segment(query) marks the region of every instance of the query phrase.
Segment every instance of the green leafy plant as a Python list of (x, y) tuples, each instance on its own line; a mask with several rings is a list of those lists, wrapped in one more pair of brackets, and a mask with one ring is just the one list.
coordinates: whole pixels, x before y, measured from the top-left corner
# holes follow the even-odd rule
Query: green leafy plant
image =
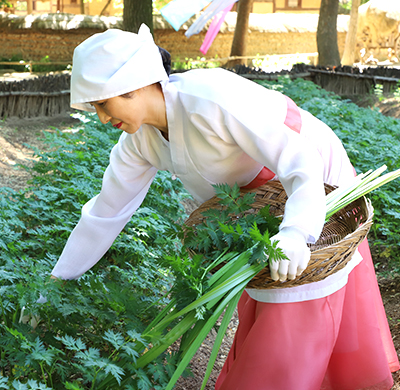
[(32, 71), (37, 72), (48, 72), (66, 70), (71, 69), (71, 65), (67, 65), (53, 64), (49, 56), (47, 55), (39, 60), (40, 64), (33, 64), (32, 67)]
[[(217, 208), (202, 213), (206, 218), (189, 232), (184, 228), (184, 248), (191, 248), (203, 254), (194, 256), (194, 268), (187, 267), (187, 262), (173, 262), (173, 270), (176, 272), (180, 295), (184, 290), (181, 286), (183, 280), (195, 294), (187, 294), (184, 305), (179, 305), (179, 294), (175, 295), (168, 308), (144, 333), (151, 341), (154, 346), (137, 360), (139, 367), (155, 358), (181, 336), (179, 364), (166, 389), (171, 389), (207, 335), (225, 310), (224, 316), (215, 341), (201, 389), (206, 385), (231, 316), (248, 282), (260, 272), (267, 264), (287, 258), (278, 246), (278, 242), (270, 242), (270, 232), (278, 230), (280, 219), (269, 214), (267, 207), (247, 215), (243, 213), (252, 208), (255, 194), (248, 193), (241, 196), (239, 187), (235, 185), (232, 189), (226, 185), (220, 185), (215, 187), (224, 209)], [(400, 169), (379, 177), (387, 167), (383, 166), (375, 171), (358, 175), (352, 184), (345, 188), (338, 188), (326, 196), (326, 221), (336, 212), (354, 201), (400, 176)], [(181, 316), (181, 321), (164, 335), (162, 334), (172, 321)], [(200, 271), (190, 275), (189, 270)], [(217, 230), (221, 230), (221, 235), (216, 235)], [(217, 221), (219, 226), (213, 225)], [(255, 218), (246, 218), (250, 215)]]
[(6, 0), (0, 0), (0, 8), (4, 8), (6, 7), (11, 8), (12, 6), (10, 2)]
[[(10, 65), (6, 64), (0, 64), (0, 69), (8, 69), (13, 70), (17, 72), (26, 72), (28, 66), (24, 64), (19, 65), (11, 64)], [(4, 58), (4, 57), (0, 59), (0, 62), (23, 62), (23, 60), (22, 55), (14, 55), (10, 58)]]
[(194, 228), (190, 227), (185, 230), (184, 237), (184, 247), (212, 258), (219, 255), (226, 250), (238, 252), (243, 252), (255, 246), (254, 245), (258, 240), (258, 246), (253, 249), (255, 255), (250, 257), (250, 262), (260, 261), (260, 254), (265, 249), (264, 245), (268, 240), (260, 239), (260, 235), (272, 233), (272, 235), (277, 234), (281, 220), (271, 215), (268, 207), (263, 208), (257, 213), (246, 213), (254, 202), (255, 194), (251, 193), (241, 194), (239, 186), (236, 183), (232, 188), (226, 184), (223, 184), (214, 186), (216, 196), (220, 199), (220, 204), (224, 207), (216, 209), (212, 208), (202, 213), (205, 217), (202, 223)]
[(178, 58), (172, 61), (172, 69), (178, 71), (193, 69), (204, 68), (215, 68), (220, 66), (220, 61), (219, 63), (218, 58), (216, 55), (215, 60), (210, 61), (205, 58), (206, 57), (198, 57), (195, 59), (187, 57), (186, 56), (184, 60), (182, 60)]
[(171, 302), (165, 311), (142, 333), (154, 346), (137, 360), (138, 367), (142, 367), (150, 362), (171, 345), (181, 338), (178, 360), (179, 364), (165, 390), (172, 389), (174, 385), (209, 332), (215, 326), (218, 319), (225, 311), (209, 361), (202, 388), (206, 385), (232, 314), (240, 297), (249, 281), (270, 262), (286, 258), (281, 249), (277, 247), (277, 242), (271, 243), (270, 236), (278, 232), (280, 219), (271, 215), (267, 207), (256, 213), (245, 213), (253, 207), (255, 193), (241, 194), (238, 185), (230, 186), (224, 184), (214, 186), (216, 194), (220, 201), (222, 208), (208, 210), (203, 212), (204, 220), (195, 227), (184, 226), (178, 235), (184, 242), (179, 256), (165, 258), (162, 262), (163, 266), (170, 267), (175, 277), (175, 282), (171, 292)]
[[(231, 225), (210, 211), (207, 224), (196, 233), (202, 237), (200, 247), (190, 231), (184, 249), (181, 225), (186, 216), (182, 203), (188, 197), (179, 180), (171, 180), (169, 173), (160, 172), (155, 179), (146, 200), (99, 263), (76, 281), (48, 283), (49, 273), (57, 260), (71, 231), (79, 219), (82, 205), (98, 193), (111, 148), (117, 141), (121, 131), (97, 122), (94, 116), (88, 115), (82, 124), (72, 132), (46, 133), (48, 147), (43, 151), (35, 150), (37, 161), (32, 169), (24, 167), (34, 175), (25, 190), (17, 192), (9, 188), (0, 188), (0, 363), (0, 388), (11, 389), (164, 389), (180, 375), (204, 336), (207, 325), (211, 327), (216, 316), (226, 308), (226, 314), (218, 331), (217, 344), (222, 337), (243, 287), (262, 264), (265, 257), (257, 255), (268, 238), (262, 227), (264, 215)], [(399, 168), (399, 120), (385, 117), (375, 110), (361, 108), (303, 80), (282, 79), (277, 82), (263, 83), (266, 87), (282, 91), (304, 108), (332, 127), (344, 144), (357, 171), (364, 172), (385, 164), (393, 171)], [(399, 239), (399, 180), (369, 194), (376, 212), (370, 237), (376, 244), (383, 245), (394, 257)], [(18, 322), (23, 305), (28, 314), (37, 315), (40, 320), (36, 329)], [(222, 187), (216, 189), (237, 212), (243, 205)], [(180, 355), (167, 347), (183, 333)], [(36, 303), (40, 293), (47, 297), (47, 304)], [(189, 256), (187, 249), (200, 252), (195, 256)], [(220, 266), (218, 270), (211, 275), (209, 270)], [(217, 353), (213, 349), (211, 362)]]
[[(157, 176), (144, 203), (100, 262), (78, 280), (48, 283), (49, 274), (60, 254), (71, 231), (79, 219), (81, 206), (100, 190), (103, 172), (108, 163), (110, 149), (118, 140), (120, 132), (110, 126), (103, 125), (92, 116), (88, 116), (85, 123), (73, 132), (46, 133), (48, 148), (43, 151), (35, 150), (37, 161), (32, 169), (24, 167), (34, 174), (26, 190), (17, 192), (9, 188), (0, 188), (0, 226), (3, 232), (0, 241), (0, 388), (87, 389), (133, 388), (138, 389), (164, 389), (176, 365), (174, 355), (166, 352), (144, 367), (136, 368), (135, 360), (146, 347), (141, 337), (141, 333), (169, 301), (168, 293), (173, 277), (170, 270), (159, 266), (158, 258), (174, 252), (179, 242), (166, 235), (178, 228), (177, 221), (184, 220), (185, 212), (181, 203), (187, 195), (179, 181), (170, 179), (169, 174), (162, 172)], [(35, 330), (28, 324), (19, 323), (20, 312), (24, 305), (27, 313), (41, 318)], [(47, 296), (47, 303), (37, 303), (40, 294)], [(118, 387), (124, 381), (124, 387)]]

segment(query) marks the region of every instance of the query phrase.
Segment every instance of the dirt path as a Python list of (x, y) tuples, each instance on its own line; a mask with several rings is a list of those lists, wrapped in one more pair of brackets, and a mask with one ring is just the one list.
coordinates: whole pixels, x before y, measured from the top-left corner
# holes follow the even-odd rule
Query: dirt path
[[(23, 144), (28, 144), (40, 148), (44, 147), (42, 131), (51, 132), (56, 128), (67, 131), (72, 125), (76, 125), (80, 122), (67, 114), (60, 117), (27, 119), (11, 118), (0, 121), (0, 186), (8, 186), (15, 189), (23, 189), (30, 175), (22, 169), (16, 169), (16, 165), (21, 163), (30, 166), (32, 162), (32, 151)], [(400, 355), (400, 276), (395, 278), (385, 277), (378, 278), (384, 304), (396, 349)], [(181, 378), (176, 386), (176, 390), (196, 390), (200, 389), (203, 377), (212, 347), (213, 335), (210, 335), (196, 354), (192, 361), (192, 370), (195, 377)], [(206, 389), (213, 390), (215, 382), (221, 369), (230, 348), (238, 323), (237, 313), (234, 314), (222, 346), (216, 363)], [(400, 118), (400, 104), (396, 102), (381, 104), (386, 113)], [(400, 372), (394, 374), (395, 384), (392, 390), (400, 390)], [(384, 271), (385, 264), (381, 262), (377, 271)]]
[(32, 166), (32, 149), (27, 147), (26, 144), (39, 149), (44, 147), (43, 138), (44, 140), (43, 132), (53, 132), (55, 127), (61, 130), (66, 130), (72, 126), (79, 124), (79, 120), (73, 118), (67, 113), (64, 115), (50, 118), (44, 117), (22, 119), (15, 117), (0, 120), (0, 186), (7, 186), (17, 190), (25, 187), (26, 182), (29, 178), (29, 174), (24, 169), (18, 169), (17, 164), (23, 164), (28, 166)]

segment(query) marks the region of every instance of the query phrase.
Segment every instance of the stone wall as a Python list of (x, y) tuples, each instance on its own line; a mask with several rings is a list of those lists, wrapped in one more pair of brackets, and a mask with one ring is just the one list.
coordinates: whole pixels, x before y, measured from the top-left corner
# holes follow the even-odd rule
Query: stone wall
[[(35, 18), (31, 15), (24, 18), (0, 13), (0, 58), (10, 58), (14, 56), (19, 56), (26, 60), (37, 61), (46, 56), (52, 61), (71, 61), (74, 48), (81, 42), (94, 33), (101, 32), (108, 28), (120, 28), (121, 20), (117, 18), (102, 18), (67, 14)], [(319, 15), (292, 15), (272, 14), (260, 15), (252, 14), (250, 20), (247, 55), (251, 56), (271, 54), (281, 54), (312, 53), (317, 52), (316, 37), (316, 29)], [(178, 31), (173, 30), (161, 17), (155, 17), (154, 39), (156, 43), (170, 52), (174, 60), (179, 59), (183, 60), (187, 57), (195, 59), (203, 56), (199, 50), (206, 32), (187, 38), (184, 34), (187, 29), (185, 25)], [(207, 54), (206, 58), (225, 58), (229, 56), (234, 32), (236, 13), (231, 12)], [(347, 27), (348, 17), (338, 19), (338, 34), (339, 52), (343, 51)]]
[[(71, 61), (74, 48), (78, 44), (91, 35), (96, 32), (91, 29), (66, 30), (66, 31), (59, 30), (55, 31), (49, 30), (6, 30), (0, 29), (0, 52), (2, 58), (10, 58), (17, 56), (27, 60), (38, 61), (48, 55), (51, 61)], [(98, 30), (100, 33), (102, 30)]]
[[(310, 32), (297, 33), (295, 32), (279, 33), (267, 32), (257, 32), (253, 31), (248, 35), (247, 56), (274, 54), (317, 53), (316, 33)], [(173, 59), (178, 58), (184, 59), (186, 57), (195, 59), (204, 56), (199, 50), (206, 33), (201, 33), (188, 39), (182, 31), (176, 32), (173, 30), (155, 30), (155, 40), (158, 45), (163, 47), (171, 53)], [(215, 58), (216, 56), (221, 59), (229, 57), (233, 38), (233, 32), (226, 32), (222, 34), (218, 34), (213, 44), (207, 53), (206, 58)], [(346, 34), (344, 33), (338, 33), (338, 42), (340, 54), (343, 52)]]

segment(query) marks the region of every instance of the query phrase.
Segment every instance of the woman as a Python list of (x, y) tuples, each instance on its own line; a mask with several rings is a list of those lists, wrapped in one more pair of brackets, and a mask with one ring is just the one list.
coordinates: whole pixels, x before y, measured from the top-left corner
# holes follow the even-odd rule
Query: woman
[[(180, 179), (187, 190), (200, 202), (213, 197), (213, 183), (238, 184), (243, 187), (255, 187), (272, 179), (280, 179), (288, 195), (284, 217), (278, 234), (273, 238), (290, 259), (275, 263), (270, 267), (273, 280), (293, 279), (306, 268), (310, 255), (307, 243), (317, 241), (323, 226), (325, 213), (324, 182), (335, 185), (344, 185), (353, 178), (353, 169), (340, 141), (328, 127), (310, 114), (298, 108), (290, 99), (222, 69), (195, 70), (169, 77), (164, 69), (161, 55), (147, 27), (143, 25), (137, 34), (114, 30), (92, 36), (77, 47), (74, 54), (71, 84), (71, 107), (95, 112), (103, 123), (110, 123), (123, 131), (119, 141), (112, 151), (100, 194), (88, 202), (82, 209), (82, 218), (72, 233), (60, 258), (52, 272), (54, 278), (77, 279), (101, 258), (143, 200), (157, 171), (167, 170)], [(345, 268), (322, 281), (298, 287), (259, 292), (249, 289), (243, 296), (239, 305), (240, 325), (232, 348), (216, 386), (220, 390), (246, 390), (389, 389), (392, 385), (391, 372), (399, 368), (379, 293), (367, 244), (363, 256), (355, 255)]]

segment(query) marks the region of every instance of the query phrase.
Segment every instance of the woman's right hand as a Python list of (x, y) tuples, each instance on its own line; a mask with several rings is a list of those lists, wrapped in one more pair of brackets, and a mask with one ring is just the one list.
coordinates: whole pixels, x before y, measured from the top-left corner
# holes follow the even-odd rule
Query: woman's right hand
[(282, 249), (282, 250), (289, 260), (272, 261), (269, 266), (270, 268), (271, 278), (276, 281), (279, 280), (282, 282), (286, 281), (287, 279), (292, 280), (301, 275), (301, 274), (306, 268), (310, 260), (311, 252), (306, 242), (307, 236), (301, 231), (294, 227), (285, 227), (277, 234), (271, 238), (271, 242), (278, 241), (277, 246)]

